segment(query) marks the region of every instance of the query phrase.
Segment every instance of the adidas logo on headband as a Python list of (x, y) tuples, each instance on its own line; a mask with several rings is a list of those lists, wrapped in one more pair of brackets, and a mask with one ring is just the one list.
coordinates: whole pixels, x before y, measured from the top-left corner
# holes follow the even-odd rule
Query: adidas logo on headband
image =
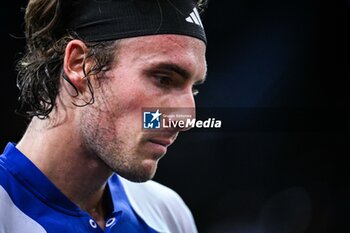
[(203, 28), (203, 25), (201, 20), (197, 9), (195, 8), (193, 8), (192, 12), (191, 12), (189, 17), (186, 18), (186, 21), (190, 23), (194, 23)]

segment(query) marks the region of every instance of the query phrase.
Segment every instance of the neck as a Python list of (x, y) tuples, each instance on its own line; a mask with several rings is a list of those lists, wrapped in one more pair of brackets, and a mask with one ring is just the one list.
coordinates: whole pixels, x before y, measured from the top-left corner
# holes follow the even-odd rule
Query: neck
[(53, 128), (49, 126), (48, 120), (41, 120), (34, 118), (30, 124), (25, 134), (16, 147), (31, 160), (53, 183), (61, 191), (73, 202), (82, 209), (90, 213), (97, 220), (104, 219), (106, 210), (103, 207), (103, 196), (107, 181), (112, 174), (112, 172), (106, 164), (95, 155), (88, 153), (82, 144), (78, 144), (81, 142), (79, 133), (74, 131), (75, 127), (70, 124), (59, 124)]

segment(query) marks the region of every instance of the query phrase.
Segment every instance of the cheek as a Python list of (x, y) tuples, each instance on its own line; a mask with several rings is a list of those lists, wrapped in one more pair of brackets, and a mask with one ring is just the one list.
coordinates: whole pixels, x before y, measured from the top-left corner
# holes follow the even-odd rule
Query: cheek
[(113, 98), (118, 102), (114, 104), (118, 106), (118, 110), (121, 115), (129, 115), (130, 117), (136, 113), (141, 113), (143, 106), (144, 108), (148, 101), (149, 103), (149, 98), (145, 93), (140, 91), (136, 89), (129, 89), (119, 95), (114, 95), (114, 97)]
[(113, 110), (114, 113), (118, 112), (118, 115), (129, 115), (129, 116), (137, 114), (137, 117), (142, 114), (142, 108), (156, 107), (160, 107), (166, 105), (167, 93), (162, 90), (152, 83), (151, 77), (147, 77), (138, 72), (134, 72), (131, 67), (127, 73), (123, 73), (124, 69), (118, 73), (114, 73), (110, 76), (109, 81), (105, 82), (102, 88), (102, 95), (104, 95), (106, 100), (104, 102), (108, 105), (103, 108)]
[(142, 108), (148, 100), (147, 95), (143, 92), (136, 88), (127, 88), (122, 85), (117, 89), (105, 91), (103, 97), (103, 101), (99, 101), (95, 103), (99, 106), (97, 110), (103, 113), (103, 120), (108, 122), (104, 122), (111, 127), (113, 126), (117, 132), (124, 134), (128, 134), (132, 133), (127, 130), (134, 131), (135, 127), (142, 129)]
[(154, 91), (141, 83), (137, 85), (123, 86), (115, 93), (113, 93), (113, 98), (118, 102), (114, 103), (119, 106), (120, 111), (125, 114), (132, 114), (136, 112), (141, 114), (142, 108), (153, 107), (158, 106), (154, 104), (161, 100), (161, 96), (156, 94)]

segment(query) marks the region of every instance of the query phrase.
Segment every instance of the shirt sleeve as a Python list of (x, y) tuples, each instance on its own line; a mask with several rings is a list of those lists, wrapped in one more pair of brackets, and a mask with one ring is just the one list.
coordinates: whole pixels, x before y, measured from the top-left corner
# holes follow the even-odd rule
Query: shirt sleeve
[(173, 190), (165, 186), (153, 181), (149, 181), (144, 183), (134, 183), (121, 178), (122, 183), (131, 205), (137, 214), (151, 227), (157, 231), (163, 233), (198, 233), (192, 213), (181, 197)]

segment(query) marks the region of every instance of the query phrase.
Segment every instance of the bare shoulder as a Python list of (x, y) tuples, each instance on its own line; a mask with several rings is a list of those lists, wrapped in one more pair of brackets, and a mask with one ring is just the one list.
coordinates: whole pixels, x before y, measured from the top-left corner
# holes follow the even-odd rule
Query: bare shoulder
[(173, 190), (161, 184), (154, 181), (149, 181), (142, 183), (134, 183), (120, 177), (120, 179), (124, 187), (125, 191), (132, 206), (136, 213), (149, 225), (156, 230), (160, 232), (183, 233), (196, 233), (197, 231), (192, 214), (182, 198)]

